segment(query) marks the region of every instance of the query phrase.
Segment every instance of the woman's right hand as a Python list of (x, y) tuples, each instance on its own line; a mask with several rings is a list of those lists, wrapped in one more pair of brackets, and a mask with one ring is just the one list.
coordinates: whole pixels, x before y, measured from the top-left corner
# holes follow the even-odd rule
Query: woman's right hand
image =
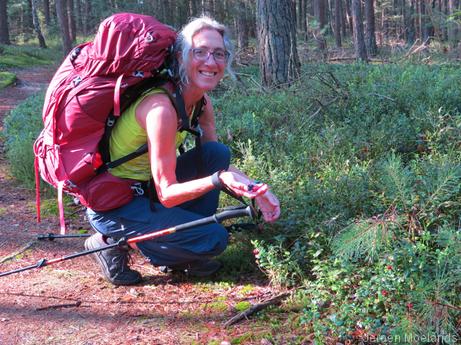
[(236, 194), (236, 195), (246, 197), (252, 199), (264, 194), (268, 189), (267, 184), (263, 183), (254, 184), (254, 182), (242, 175), (231, 171), (222, 171), (219, 175), (220, 182), (230, 190)]

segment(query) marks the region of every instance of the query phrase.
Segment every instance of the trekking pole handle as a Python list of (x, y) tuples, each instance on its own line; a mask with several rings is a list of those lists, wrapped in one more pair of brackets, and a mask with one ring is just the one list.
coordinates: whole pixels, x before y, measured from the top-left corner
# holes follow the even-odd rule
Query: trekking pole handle
[(249, 206), (247, 206), (247, 207), (239, 209), (230, 210), (226, 210), (215, 215), (216, 221), (218, 223), (220, 223), (225, 220), (228, 219), (239, 217), (248, 216), (252, 218), (255, 216), (253, 209)]
[(131, 245), (148, 240), (151, 240), (163, 236), (175, 233), (176, 232), (186, 230), (195, 227), (213, 223), (220, 223), (224, 220), (243, 216), (248, 216), (252, 217), (254, 213), (249, 206), (244, 208), (231, 210), (227, 210), (211, 216), (203, 218), (193, 221), (175, 226), (165, 229), (130, 238), (126, 240), (127, 245)]

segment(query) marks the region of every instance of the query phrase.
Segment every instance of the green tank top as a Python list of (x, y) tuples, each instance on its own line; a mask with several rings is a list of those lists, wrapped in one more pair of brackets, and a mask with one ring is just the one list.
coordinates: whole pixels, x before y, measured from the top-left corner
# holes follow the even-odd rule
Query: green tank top
[[(117, 121), (112, 131), (109, 143), (109, 149), (111, 161), (115, 160), (133, 152), (147, 142), (147, 133), (139, 124), (135, 116), (138, 105), (148, 96), (154, 94), (165, 93), (164, 89), (152, 89), (143, 94), (131, 105), (127, 108)], [(118, 177), (132, 179), (140, 181), (148, 181), (151, 177), (151, 172), (148, 153), (146, 153), (121, 165), (110, 170), (111, 174)], [(177, 148), (184, 142), (187, 132), (176, 132), (176, 146)]]

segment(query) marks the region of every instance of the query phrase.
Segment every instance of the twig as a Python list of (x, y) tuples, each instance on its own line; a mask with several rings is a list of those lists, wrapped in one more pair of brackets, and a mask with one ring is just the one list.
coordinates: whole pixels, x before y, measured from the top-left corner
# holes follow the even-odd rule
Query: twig
[(458, 310), (456, 311), (461, 311), (461, 308), (459, 307), (454, 306), (450, 304), (447, 304), (435, 301), (427, 301), (430, 303), (434, 306), (435, 305), (437, 305), (448, 308), (449, 309)]
[(12, 259), (16, 256), (24, 252), (28, 249), (33, 245), (35, 241), (31, 241), (29, 242), (17, 251), (5, 257), (0, 260), (0, 264)]
[(37, 308), (34, 310), (38, 311), (41, 311), (51, 309), (67, 308), (72, 307), (78, 307), (81, 305), (81, 301), (75, 301), (77, 302), (66, 304), (62, 304), (52, 305), (44, 307)]
[(417, 53), (422, 50), (427, 49), (427, 43), (429, 40), (429, 38), (427, 38), (421, 45), (417, 47), (412, 51), (413, 47), (415, 46), (416, 42), (415, 43), (405, 55), (404, 57), (407, 58), (412, 55), (416, 53)]
[(246, 310), (236, 315), (230, 319), (222, 325), (226, 328), (234, 324), (235, 324), (244, 319), (248, 319), (249, 316), (271, 305), (276, 305), (280, 303), (283, 299), (289, 295), (289, 293), (285, 292), (264, 302), (256, 304), (252, 306)]

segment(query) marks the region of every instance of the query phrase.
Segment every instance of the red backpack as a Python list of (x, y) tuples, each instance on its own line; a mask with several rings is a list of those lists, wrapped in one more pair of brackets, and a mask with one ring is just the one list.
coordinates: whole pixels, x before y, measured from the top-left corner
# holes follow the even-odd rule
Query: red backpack
[(61, 232), (65, 233), (65, 226), (62, 199), (63, 191), (78, 198), (83, 205), (100, 212), (122, 206), (133, 199), (132, 181), (115, 177), (105, 169), (100, 170), (104, 163), (99, 148), (100, 142), (104, 134), (108, 116), (112, 113), (115, 118), (120, 115), (120, 97), (130, 87), (159, 74), (176, 36), (175, 31), (150, 16), (127, 13), (118, 13), (104, 20), (100, 25), (94, 40), (80, 45), (70, 53), (55, 74), (47, 90), (42, 115), (44, 124), (44, 128), (34, 145), (37, 192), (37, 217), (40, 222), (39, 194), (38, 189), (39, 181), (38, 170), (43, 180), (58, 189)]

